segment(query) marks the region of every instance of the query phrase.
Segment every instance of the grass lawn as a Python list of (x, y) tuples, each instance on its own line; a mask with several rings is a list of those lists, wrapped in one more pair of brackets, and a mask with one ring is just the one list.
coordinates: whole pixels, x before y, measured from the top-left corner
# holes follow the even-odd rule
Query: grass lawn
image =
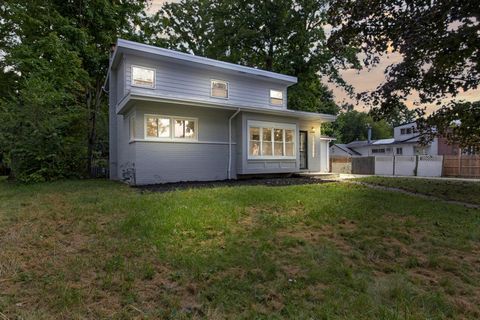
[(147, 318), (270, 319), (290, 318), (297, 319), (474, 319), (480, 317), (480, 210), (342, 183), (280, 187), (250, 186), (187, 190), (164, 193), (144, 193), (120, 184), (106, 181), (69, 181), (18, 187), (0, 180), (0, 319), (21, 318), (26, 319)]
[(382, 186), (398, 188), (408, 191), (434, 196), (448, 200), (458, 201), (475, 204), (480, 204), (480, 182), (459, 181), (435, 179), (405, 178), (389, 177), (371, 176), (373, 177), (368, 177), (356, 179), (356, 180), (368, 183)]

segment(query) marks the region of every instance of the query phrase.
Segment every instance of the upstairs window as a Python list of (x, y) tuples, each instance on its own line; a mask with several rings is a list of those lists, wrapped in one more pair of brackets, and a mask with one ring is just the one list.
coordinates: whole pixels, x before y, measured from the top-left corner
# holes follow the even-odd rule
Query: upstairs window
[(155, 69), (137, 66), (132, 66), (131, 71), (132, 82), (132, 86), (136, 86), (148, 88), (155, 88)]
[(398, 155), (402, 155), (403, 154), (403, 150), (400, 146), (400, 148), (396, 148), (396, 154)]
[(283, 105), (283, 92), (278, 90), (275, 90), (271, 89), (270, 92), (270, 104), (275, 105)]
[(385, 149), (384, 148), (381, 148), (377, 149), (372, 149), (372, 154), (385, 153)]
[(228, 99), (229, 95), (229, 87), (228, 82), (220, 80), (211, 80), (211, 95), (212, 97)]

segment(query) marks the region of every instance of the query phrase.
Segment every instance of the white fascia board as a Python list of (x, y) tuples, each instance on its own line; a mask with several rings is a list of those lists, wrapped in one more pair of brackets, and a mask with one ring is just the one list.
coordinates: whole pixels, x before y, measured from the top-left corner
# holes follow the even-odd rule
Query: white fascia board
[(290, 76), (273, 72), (221, 61), (186, 53), (162, 48), (145, 44), (122, 39), (118, 39), (117, 44), (113, 58), (113, 64), (118, 56), (117, 52), (123, 48), (131, 50), (134, 50), (163, 57), (172, 58), (181, 61), (196, 63), (226, 70), (234, 71), (248, 75), (252, 75), (259, 76), (275, 80), (284, 82), (289, 85), (297, 84), (297, 77)]
[(285, 109), (263, 108), (238, 105), (227, 105), (220, 103), (200, 101), (201, 100), (185, 99), (181, 99), (174, 97), (170, 97), (159, 95), (136, 94), (130, 92), (120, 100), (120, 101), (117, 105), (117, 114), (125, 114), (128, 110), (133, 100), (140, 101), (162, 102), (167, 103), (188, 105), (211, 108), (215, 108), (232, 110), (234, 111), (240, 109), (241, 111), (248, 112), (293, 117), (304, 120), (314, 120), (324, 122), (332, 122), (336, 120), (336, 116), (331, 115)]

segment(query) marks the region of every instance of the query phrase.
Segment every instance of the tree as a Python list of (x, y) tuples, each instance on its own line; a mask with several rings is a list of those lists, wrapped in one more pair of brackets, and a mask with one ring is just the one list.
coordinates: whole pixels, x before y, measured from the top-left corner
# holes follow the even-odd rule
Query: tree
[(443, 107), (438, 110), (429, 118), (420, 120), (418, 125), (423, 135), (423, 141), (427, 142), (439, 135), (446, 137), (448, 141), (451, 141), (463, 148), (471, 148), (480, 152), (480, 101), (475, 102), (452, 102), (448, 105)]
[(297, 76), (299, 81), (297, 85), (290, 87), (288, 94), (289, 108), (300, 110), (323, 112), (336, 114), (339, 110), (333, 100), (333, 95), (320, 80), (320, 76), (326, 76), (338, 84), (347, 86), (337, 71), (339, 66), (358, 66), (356, 51), (346, 46), (334, 55), (326, 45), (327, 41), (325, 30), (327, 23), (326, 13), (328, 1), (308, 0), (272, 0), (262, 1), (244, 0), (240, 1), (226, 0), (184, 0), (178, 3), (167, 3), (155, 18), (163, 29), (168, 38), (167, 44), (171, 48), (212, 58)]
[[(346, 45), (362, 48), (365, 57), (364, 62), (367, 67), (377, 64), (381, 56), (388, 52), (397, 52), (404, 58), (401, 62), (388, 66), (385, 71), (386, 79), (374, 92), (365, 94), (362, 97), (376, 108), (375, 116), (389, 116), (411, 93), (418, 92), (421, 103), (434, 103), (441, 105), (444, 98), (450, 96), (454, 97), (461, 91), (477, 89), (480, 79), (480, 45), (478, 38), (480, 31), (480, 7), (477, 0), (432, 1), (428, 0), (411, 1), (377, 0), (373, 1), (343, 0), (334, 0), (329, 9), (329, 21), (333, 27), (332, 35), (329, 39), (329, 45), (332, 51), (341, 50)], [(435, 123), (435, 115), (430, 122)], [(443, 121), (440, 116), (438, 126)], [(447, 112), (448, 107), (441, 112)], [(421, 116), (423, 110), (418, 110)]]
[(140, 40), (150, 35), (151, 28), (141, 28), (147, 21), (144, 10), (148, 4), (148, 0), (120, 1), (96, 1), (27, 0), (22, 2), (7, 0), (0, 7), (2, 22), (0, 26), (0, 49), (4, 54), (0, 61), (0, 82), (7, 82), (10, 86), (2, 87), (0, 147), (11, 162), (14, 174), (24, 180), (49, 180), (66, 176), (89, 174), (95, 152), (101, 152), (108, 149), (99, 150), (98, 144), (107, 145), (108, 138), (97, 136), (99, 119), (104, 124), (108, 109), (102, 87), (107, 73), (109, 48), (120, 37)]
[(348, 143), (357, 140), (367, 140), (368, 136), (368, 131), (369, 125), (372, 129), (372, 140), (388, 138), (392, 137), (392, 127), (384, 120), (376, 121), (370, 116), (367, 113), (354, 110), (349, 110), (349, 111), (341, 113), (338, 117), (336, 122), (333, 125), (333, 134), (336, 139), (335, 143)]

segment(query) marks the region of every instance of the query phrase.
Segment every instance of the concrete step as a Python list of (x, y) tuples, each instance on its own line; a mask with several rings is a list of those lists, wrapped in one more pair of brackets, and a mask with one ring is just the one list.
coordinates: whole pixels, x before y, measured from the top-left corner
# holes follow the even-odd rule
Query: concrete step
[(340, 178), (340, 174), (336, 173), (332, 173), (316, 172), (301, 172), (303, 173), (298, 173), (294, 175), (304, 177), (309, 177), (322, 180), (337, 180)]

